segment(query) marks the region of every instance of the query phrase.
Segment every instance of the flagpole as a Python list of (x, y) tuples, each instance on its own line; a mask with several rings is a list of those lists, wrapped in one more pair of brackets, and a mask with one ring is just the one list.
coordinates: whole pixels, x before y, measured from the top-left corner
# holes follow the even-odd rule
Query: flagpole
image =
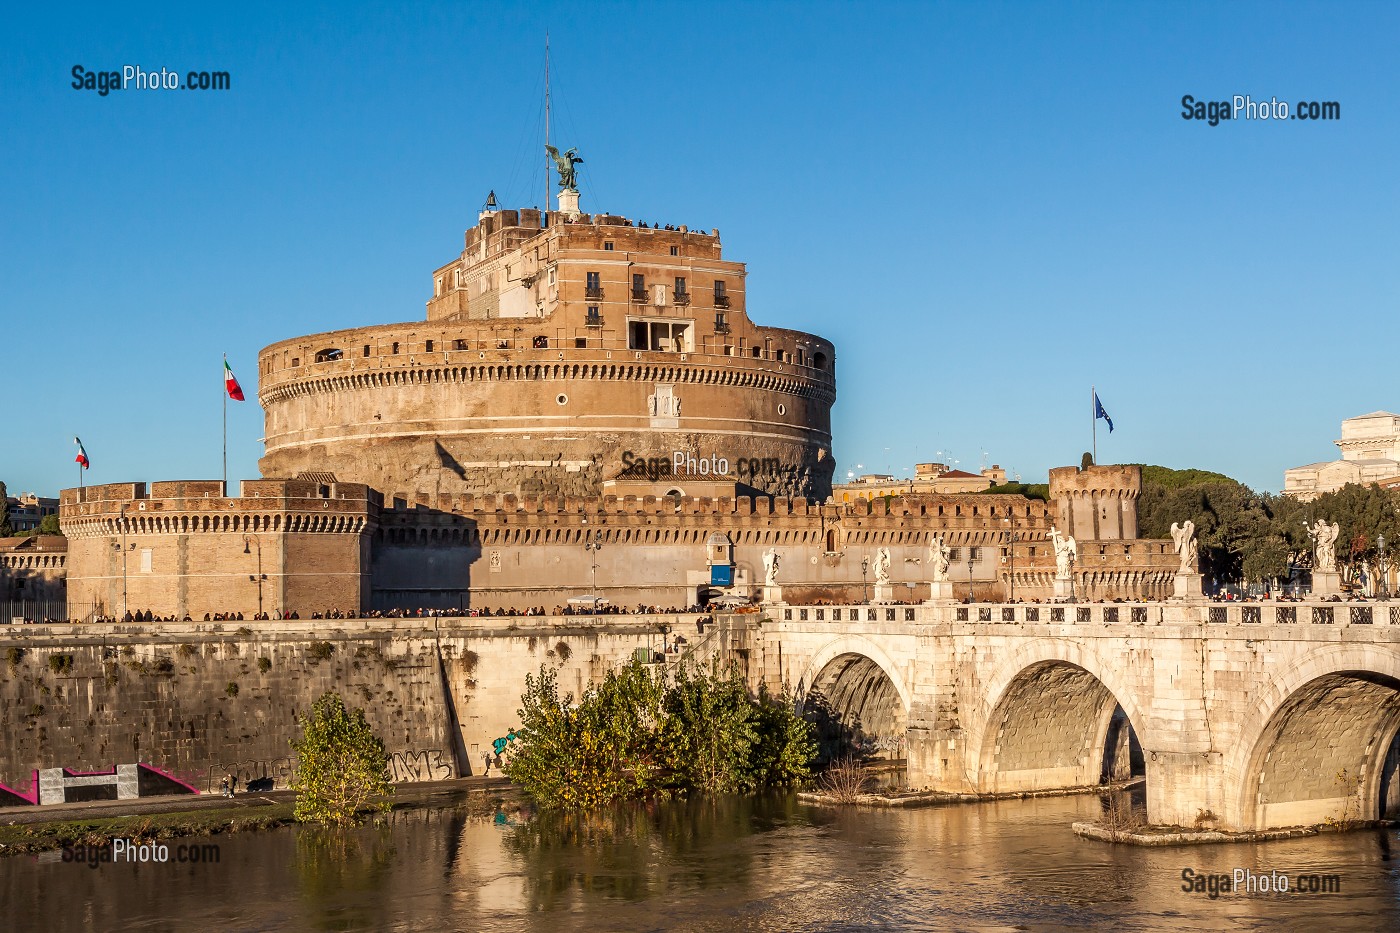
[(223, 486), (222, 493), (226, 498), (228, 494), (227, 483), (227, 402), (228, 396), (225, 372), (227, 371), (226, 354), (223, 355), (225, 371), (220, 373), (221, 379), (221, 387), (223, 423), (222, 442), (223, 453), (222, 457), (223, 469)]
[(1092, 453), (1093, 465), (1097, 465), (1096, 426), (1098, 418), (1097, 415), (1097, 406), (1096, 387), (1091, 384), (1091, 407), (1092, 429)]

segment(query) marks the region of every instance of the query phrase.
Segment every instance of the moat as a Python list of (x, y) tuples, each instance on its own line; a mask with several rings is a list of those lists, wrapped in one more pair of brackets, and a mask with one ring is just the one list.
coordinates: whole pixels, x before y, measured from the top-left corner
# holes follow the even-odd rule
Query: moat
[[(636, 805), (583, 816), (538, 815), (510, 804), (484, 819), (459, 806), (398, 811), (334, 843), (310, 829), (291, 828), (219, 837), (220, 862), (209, 865), (102, 865), (96, 869), (64, 863), (58, 853), (0, 859), (0, 884), (10, 929), (427, 930), (837, 930), (841, 929), (1002, 930), (1125, 929), (1156, 931), (1198, 929), (1370, 931), (1400, 928), (1400, 836), (1394, 828), (1267, 843), (1149, 849), (1100, 843), (1073, 836), (1069, 824), (1102, 811), (1098, 796), (1001, 801), (916, 810), (826, 809), (799, 804), (792, 795)], [(1202, 875), (1242, 870), (1337, 877), (1340, 893), (1229, 894), (1186, 893), (1182, 878), (1187, 867)]]

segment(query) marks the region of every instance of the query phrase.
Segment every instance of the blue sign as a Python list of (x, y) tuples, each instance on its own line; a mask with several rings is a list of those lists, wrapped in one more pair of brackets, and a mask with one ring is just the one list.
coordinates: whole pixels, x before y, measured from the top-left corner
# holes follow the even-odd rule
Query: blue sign
[(718, 587), (730, 587), (733, 583), (733, 569), (732, 565), (717, 564), (711, 566), (711, 585)]

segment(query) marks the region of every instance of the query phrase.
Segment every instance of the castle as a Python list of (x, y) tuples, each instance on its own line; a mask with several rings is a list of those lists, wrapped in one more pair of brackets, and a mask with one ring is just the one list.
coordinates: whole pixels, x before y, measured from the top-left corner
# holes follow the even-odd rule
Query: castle
[(1082, 599), (1168, 596), (1177, 562), (1169, 542), (1137, 539), (1138, 467), (1108, 466), (1051, 470), (1049, 503), (1016, 495), (958, 492), (837, 501), (832, 497), (831, 408), (835, 399), (835, 348), (814, 334), (753, 324), (746, 309), (743, 264), (722, 258), (719, 234), (580, 213), (565, 191), (559, 211), (483, 210), (457, 258), (435, 270), (425, 320), (316, 334), (271, 344), (259, 354), (259, 395), (266, 421), (263, 479), (244, 481), (235, 497), (217, 481), (117, 483), (62, 491), (61, 524), (70, 541), (66, 564), (69, 618), (119, 617), (129, 608), (167, 615), (342, 612), (436, 609), (556, 607), (585, 593), (622, 605), (689, 606), (721, 594), (758, 595), (765, 552), (780, 556), (784, 598), (790, 601), (861, 600), (871, 595), (870, 563), (881, 548), (890, 553), (886, 598), (913, 602), (931, 597), (927, 551), (936, 536), (950, 549), (948, 577), (958, 597), (1050, 599), (1056, 570), (1050, 527), (1077, 538), (1076, 594)]

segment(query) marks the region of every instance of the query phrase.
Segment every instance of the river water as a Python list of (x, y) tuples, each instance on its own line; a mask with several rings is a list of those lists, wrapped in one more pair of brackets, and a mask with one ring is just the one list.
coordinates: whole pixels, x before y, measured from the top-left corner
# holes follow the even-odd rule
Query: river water
[[(218, 864), (103, 864), (95, 869), (62, 861), (57, 854), (0, 859), (4, 930), (465, 930), (662, 930), (765, 931), (854, 929), (1006, 931), (1066, 930), (1302, 930), (1310, 932), (1400, 930), (1400, 839), (1393, 828), (1268, 843), (1153, 849), (1109, 845), (1076, 837), (1068, 826), (1101, 810), (1098, 797), (1068, 797), (966, 804), (920, 810), (822, 809), (782, 796), (669, 803), (577, 817), (532, 816), (513, 807), (486, 819), (452, 807), (398, 811), (338, 839), (301, 827), (218, 837)], [(1203, 873), (1251, 872), (1337, 875), (1341, 893), (1226, 894), (1216, 898), (1182, 891), (1185, 867)]]

